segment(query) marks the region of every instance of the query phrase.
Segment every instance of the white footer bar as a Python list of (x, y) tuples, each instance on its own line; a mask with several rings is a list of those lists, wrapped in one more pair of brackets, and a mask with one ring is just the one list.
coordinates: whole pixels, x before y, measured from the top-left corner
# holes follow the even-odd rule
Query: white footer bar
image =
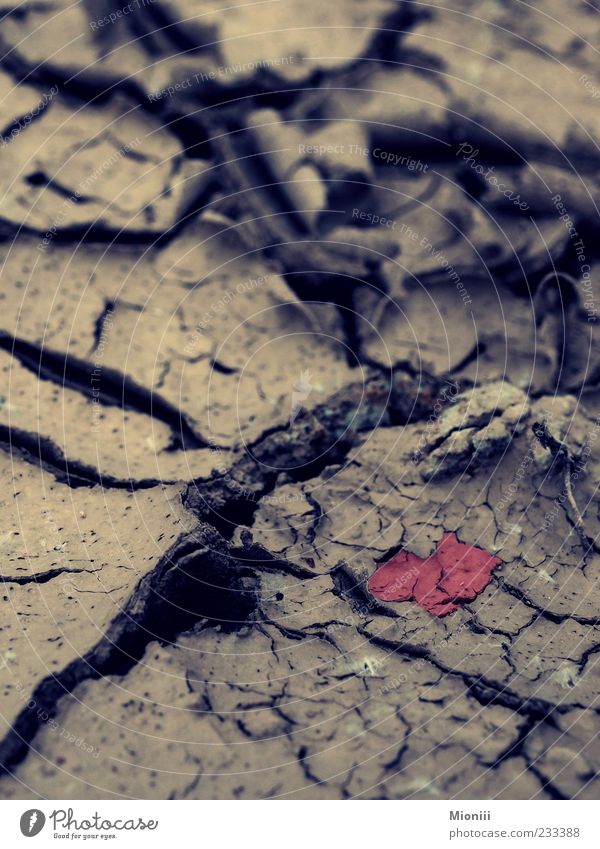
[(263, 849), (327, 849), (331, 847), (370, 849), (383, 846), (422, 849), (446, 847), (499, 847), (595, 849), (600, 846), (599, 801), (471, 801), (354, 801), (350, 802), (308, 801), (253, 802), (211, 801), (135, 801), (0, 801), (0, 845), (4, 847), (78, 844), (153, 847), (202, 847), (208, 840), (222, 842), (226, 849), (235, 849), (249, 842)]

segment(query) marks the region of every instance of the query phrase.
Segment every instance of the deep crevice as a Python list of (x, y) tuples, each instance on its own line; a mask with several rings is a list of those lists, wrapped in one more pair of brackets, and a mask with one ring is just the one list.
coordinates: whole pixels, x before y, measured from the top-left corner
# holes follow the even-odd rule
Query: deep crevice
[(13, 356), (39, 379), (48, 381), (63, 388), (69, 388), (100, 404), (141, 413), (166, 424), (172, 430), (172, 443), (170, 447), (174, 450), (208, 447), (208, 443), (194, 432), (183, 413), (159, 395), (141, 386), (126, 375), (114, 369), (103, 366), (95, 370), (92, 364), (67, 353), (60, 353), (12, 336), (4, 331), (0, 331), (0, 348)]
[(25, 461), (52, 474), (57, 481), (74, 489), (82, 487), (93, 487), (99, 485), (105, 488), (135, 490), (141, 490), (174, 482), (151, 478), (135, 480), (131, 479), (120, 479), (108, 474), (103, 474), (96, 468), (78, 461), (69, 460), (52, 440), (30, 432), (0, 424), (0, 450), (4, 450), (9, 455), (18, 452)]
[(63, 574), (79, 574), (91, 571), (83, 568), (60, 567), (37, 573), (24, 575), (6, 576), (0, 575), (0, 582), (5, 583), (12, 583), (20, 585), (25, 585), (34, 583), (39, 584), (44, 584)]
[(246, 448), (245, 453), (225, 474), (193, 481), (189, 484), (183, 498), (185, 506), (202, 520), (213, 524), (225, 538), (230, 538), (236, 527), (250, 524), (262, 498), (272, 492), (279, 482), (299, 483), (317, 477), (326, 469), (344, 463), (363, 432), (382, 426), (388, 426), (412, 422), (430, 414), (431, 405), (445, 383), (444, 378), (422, 373), (415, 376), (399, 369), (391, 375), (371, 374), (365, 384), (358, 383), (347, 386), (313, 409), (302, 411), (293, 422), (273, 427)]
[(257, 580), (254, 571), (231, 555), (224, 540), (209, 526), (201, 526), (195, 533), (183, 536), (166, 552), (152, 571), (142, 578), (122, 610), (112, 622), (99, 642), (83, 656), (73, 661), (62, 671), (44, 678), (33, 691), (30, 701), (35, 707), (24, 706), (0, 745), (0, 770), (10, 773), (26, 756), (31, 742), (44, 722), (56, 715), (59, 701), (81, 683), (111, 675), (125, 675), (140, 661), (148, 644), (154, 640), (171, 645), (178, 635), (194, 627), (203, 628), (218, 625), (224, 630), (235, 631), (249, 621), (257, 605)]

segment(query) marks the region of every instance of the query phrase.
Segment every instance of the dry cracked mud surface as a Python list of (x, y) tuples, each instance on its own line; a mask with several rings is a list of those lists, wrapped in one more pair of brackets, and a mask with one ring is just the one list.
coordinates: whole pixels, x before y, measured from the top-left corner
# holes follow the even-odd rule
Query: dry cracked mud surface
[[(599, 310), (600, 10), (596, 2), (493, 3), (486, 0), (420, 2), (281, 0), (268, 4), (67, 0), (0, 3), (0, 517), (0, 799), (598, 799), (600, 795), (600, 383)], [(372, 577), (386, 563), (384, 593)]]

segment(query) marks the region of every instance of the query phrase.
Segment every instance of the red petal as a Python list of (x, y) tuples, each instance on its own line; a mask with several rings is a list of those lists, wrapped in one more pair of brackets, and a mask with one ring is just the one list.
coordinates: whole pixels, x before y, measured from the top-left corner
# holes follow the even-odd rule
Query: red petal
[(377, 569), (368, 582), (368, 589), (378, 599), (386, 601), (414, 601), (434, 615), (443, 616), (458, 609), (460, 604), (474, 599), (490, 582), (493, 570), (501, 563), (500, 559), (479, 548), (460, 542), (454, 533), (446, 533), (434, 554), (424, 559), (413, 553), (403, 550)]

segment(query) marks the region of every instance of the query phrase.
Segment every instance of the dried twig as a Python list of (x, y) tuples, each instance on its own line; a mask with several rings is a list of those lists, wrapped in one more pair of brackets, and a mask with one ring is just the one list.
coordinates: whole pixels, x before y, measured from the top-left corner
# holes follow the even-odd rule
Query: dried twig
[(566, 443), (556, 438), (549, 430), (546, 421), (536, 422), (532, 425), (532, 430), (535, 436), (543, 447), (550, 452), (557, 463), (558, 468), (562, 468), (565, 493), (572, 511), (575, 525), (582, 540), (588, 546), (595, 547), (595, 541), (587, 535), (583, 518), (574, 496), (572, 477), (575, 471), (580, 472), (580, 458), (572, 454)]

